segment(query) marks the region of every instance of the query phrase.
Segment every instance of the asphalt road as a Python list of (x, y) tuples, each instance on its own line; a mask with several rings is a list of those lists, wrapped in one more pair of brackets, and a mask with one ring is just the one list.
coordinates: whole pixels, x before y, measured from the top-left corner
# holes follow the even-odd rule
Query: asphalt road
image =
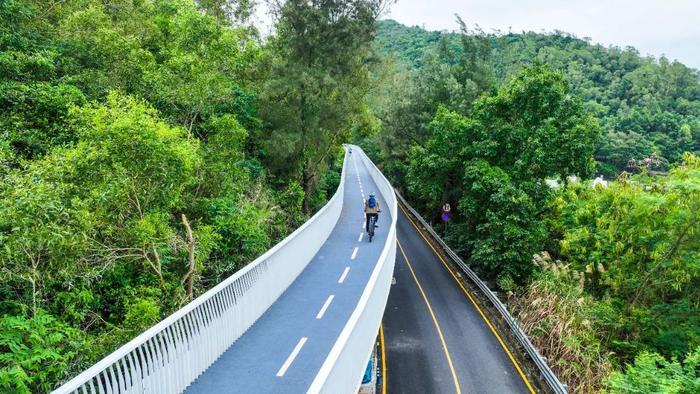
[(397, 230), (399, 246), (394, 274), (395, 281), (392, 285), (386, 310), (383, 319), (383, 329), (386, 376), (386, 393), (527, 393), (531, 390), (506, 351), (453, 275), (458, 275), (455, 271), (451, 273), (400, 208)]
[[(338, 223), (317, 254), (295, 281), (255, 324), (185, 391), (189, 393), (305, 393), (309, 387), (356, 306), (386, 242), (387, 227), (391, 220), (388, 208), (382, 212), (373, 243), (369, 243), (364, 235), (363, 196), (372, 191), (379, 192), (358, 155), (349, 155), (346, 171), (344, 206)], [(378, 195), (382, 204), (384, 199)]]

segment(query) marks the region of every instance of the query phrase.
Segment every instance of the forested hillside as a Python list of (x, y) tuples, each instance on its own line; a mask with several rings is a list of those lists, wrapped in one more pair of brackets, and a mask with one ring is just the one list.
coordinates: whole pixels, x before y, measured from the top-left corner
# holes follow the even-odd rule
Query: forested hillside
[[(642, 57), (633, 49), (605, 48), (565, 34), (485, 34), (458, 21), (461, 32), (446, 34), (402, 26), (392, 21), (381, 21), (375, 45), (385, 58), (373, 78), (379, 86), (369, 99), (379, 123), (379, 133), (369, 136), (355, 135), (409, 200), (436, 224), (446, 241), (468, 264), (500, 291), (530, 337), (572, 393), (695, 393), (700, 391), (700, 319), (700, 160), (698, 156), (700, 81), (697, 72), (679, 63)], [(597, 173), (616, 178), (611, 183), (594, 186), (590, 181)], [(444, 202), (452, 206), (450, 223), (439, 223)]]
[(334, 192), (338, 184), (342, 144), (354, 124), (364, 116), (363, 92), (366, 87), (368, 58), (380, 1), (350, 1), (313, 5), (304, 1), (272, 3), (277, 33), (263, 43), (246, 18), (252, 13), (252, 2), (172, 0), (60, 1), (10, 0), (0, 2), (0, 392), (48, 392), (251, 261), (296, 228)]
[[(475, 38), (480, 37), (485, 39), (479, 44), (487, 47), (489, 54), (484, 60), (490, 70), (488, 77), (497, 86), (502, 85), (527, 64), (547, 64), (553, 69), (562, 71), (572, 86), (572, 92), (583, 99), (587, 109), (599, 120), (603, 133), (596, 145), (595, 157), (599, 164), (596, 172), (611, 178), (622, 170), (636, 171), (643, 161), (652, 162), (654, 170), (665, 171), (673, 163), (680, 161), (684, 151), (700, 153), (700, 80), (698, 71), (664, 58), (656, 59), (642, 56), (633, 48), (604, 47), (562, 32), (550, 34), (532, 33), (500, 33), (486, 34), (476, 28), (467, 32)], [(380, 51), (395, 56), (399, 64), (415, 69), (425, 70), (424, 74), (436, 83), (444, 83), (446, 68), (454, 67), (466, 56), (479, 56), (479, 49), (464, 51), (459, 33), (430, 32), (417, 27), (406, 27), (390, 19), (379, 22), (375, 44)], [(456, 110), (461, 103), (445, 103)], [(434, 86), (423, 92), (429, 95), (435, 90)], [(455, 75), (456, 81), (460, 82), (460, 76)]]

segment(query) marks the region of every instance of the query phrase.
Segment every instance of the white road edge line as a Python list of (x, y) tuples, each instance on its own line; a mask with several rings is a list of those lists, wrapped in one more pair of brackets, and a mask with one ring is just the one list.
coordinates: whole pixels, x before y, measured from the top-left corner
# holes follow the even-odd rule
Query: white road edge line
[(354, 260), (357, 254), (358, 250), (359, 247), (355, 247), (352, 254), (351, 259), (352, 260)]
[(338, 281), (339, 284), (342, 284), (344, 281), (350, 269), (349, 265), (348, 267), (346, 267)]
[(358, 239), (358, 242), (361, 242), (363, 237), (364, 232), (361, 232)]
[(334, 298), (334, 295), (330, 295), (324, 304), (321, 309), (318, 313), (316, 317), (316, 319), (321, 319), (325, 313), (330, 304)]
[(285, 362), (278, 371), (276, 375), (278, 377), (283, 377), (287, 370), (298, 354), (308, 338), (306, 337), (302, 337)]

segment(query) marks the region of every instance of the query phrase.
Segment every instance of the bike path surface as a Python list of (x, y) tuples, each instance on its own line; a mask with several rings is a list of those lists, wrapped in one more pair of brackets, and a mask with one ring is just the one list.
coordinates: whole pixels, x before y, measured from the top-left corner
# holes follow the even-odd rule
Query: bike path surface
[(383, 320), (387, 393), (526, 393), (530, 392), (523, 379), (497, 339), (457, 282), (400, 208), (398, 213), (397, 234), (399, 245), (392, 284)]
[(373, 242), (369, 243), (364, 233), (363, 196), (375, 191), (383, 207), (385, 202), (368, 172), (364, 163), (357, 154), (350, 154), (347, 158), (343, 208), (338, 222), (322, 247), (295, 281), (246, 333), (231, 346), (222, 356), (188, 387), (186, 393), (304, 393), (308, 389), (355, 308), (382, 251), (387, 238), (387, 227), (391, 222), (389, 210), (385, 210), (380, 214), (379, 223)]

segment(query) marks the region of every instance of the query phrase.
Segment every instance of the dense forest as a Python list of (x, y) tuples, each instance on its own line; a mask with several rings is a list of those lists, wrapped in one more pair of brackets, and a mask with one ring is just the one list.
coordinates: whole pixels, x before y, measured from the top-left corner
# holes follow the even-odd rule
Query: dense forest
[[(453, 220), (439, 228), (446, 241), (502, 295), (536, 345), (572, 392), (700, 392), (700, 81), (698, 72), (678, 62), (642, 56), (632, 48), (603, 47), (564, 33), (485, 33), (456, 19), (457, 33), (430, 32), (379, 19), (389, 0), (267, 1), (274, 25), (271, 35), (262, 37), (251, 21), (256, 1), (243, 0), (1, 0), (0, 5), (0, 392), (48, 392), (247, 264), (304, 222), (337, 189), (344, 142), (360, 143), (394, 183), (427, 218), (438, 219), (443, 202), (453, 206)], [(589, 180), (600, 174), (611, 180), (593, 187)]]
[(367, 112), (362, 98), (367, 84), (375, 20), (383, 4), (379, 1), (269, 2), (277, 33), (263, 41), (249, 20), (254, 2), (207, 0), (81, 0), (69, 1), (3, 0), (0, 9), (0, 392), (48, 392), (248, 263), (303, 223), (337, 189), (343, 144), (355, 124), (361, 124)]
[[(502, 294), (533, 341), (571, 392), (652, 393), (695, 393), (700, 391), (700, 167), (700, 73), (677, 62), (640, 56), (634, 48), (603, 47), (564, 33), (485, 33), (477, 27), (469, 27), (457, 18), (458, 32), (430, 32), (387, 20), (379, 22), (375, 47), (382, 56), (382, 67), (372, 75), (379, 87), (367, 97), (380, 126), (377, 135), (355, 135), (411, 202), (437, 224), (442, 204), (450, 202), (453, 216), (447, 225), (436, 226), (455, 251)], [(615, 180), (608, 183), (589, 181), (598, 174)]]

